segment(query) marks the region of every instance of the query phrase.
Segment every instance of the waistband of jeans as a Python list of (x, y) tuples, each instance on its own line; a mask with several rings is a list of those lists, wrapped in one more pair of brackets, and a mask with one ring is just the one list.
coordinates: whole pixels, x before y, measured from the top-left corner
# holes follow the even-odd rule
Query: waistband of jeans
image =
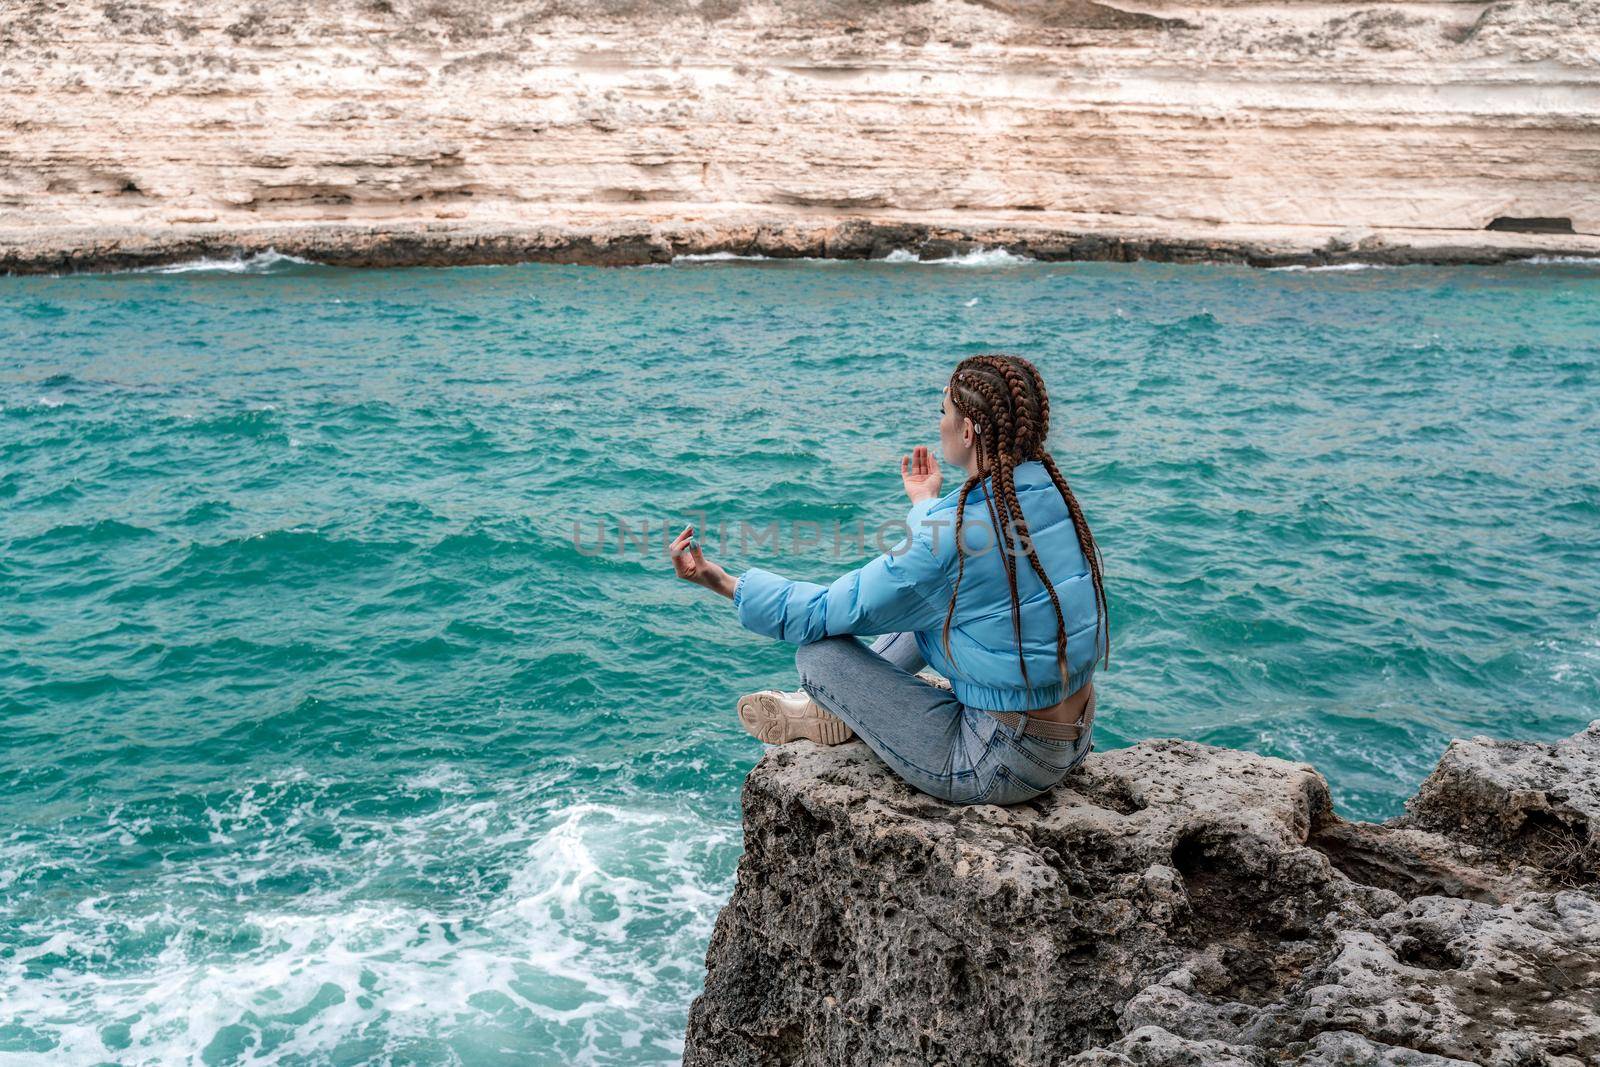
[(1002, 723), (1015, 729), (1020, 720), (1026, 719), (1022, 733), (1044, 739), (1074, 741), (1080, 739), (1089, 729), (1093, 721), (1097, 694), (1092, 690), (1083, 712), (1075, 723), (1066, 723), (1035, 718), (1020, 712), (984, 710)]

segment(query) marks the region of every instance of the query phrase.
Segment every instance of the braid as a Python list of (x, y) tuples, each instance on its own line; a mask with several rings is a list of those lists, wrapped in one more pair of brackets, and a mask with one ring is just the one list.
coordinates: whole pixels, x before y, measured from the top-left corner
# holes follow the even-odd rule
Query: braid
[(1095, 594), (1098, 630), (1105, 665), (1109, 667), (1109, 615), (1103, 586), (1102, 565), (1101, 555), (1078, 502), (1065, 479), (1059, 471), (1052, 457), (1046, 452), (1041, 452), (1040, 459), (1066, 503), (1076, 531), (1080, 547), (1090, 571)]
[(1050, 455), (1043, 447), (1048, 430), (1049, 410), (1048, 394), (1041, 374), (1031, 361), (1019, 356), (1011, 359), (1026, 373), (1038, 402), (1040, 425), (1036, 458), (1043, 464), (1062, 496), (1072, 518), (1080, 547), (1090, 571), (1095, 594), (1097, 628), (1105, 665), (1109, 667), (1109, 613), (1103, 586), (1103, 561), (1078, 501)]
[(949, 634), (956, 600), (964, 573), (965, 552), (961, 540), (961, 531), (964, 513), (969, 493), (980, 482), (980, 476), (974, 475), (965, 482), (960, 492), (954, 526), (958, 563), (958, 571), (942, 632), (942, 644), (946, 656), (953, 664), (954, 656), (949, 643)]
[(1015, 364), (1024, 370), (1031, 384), (1031, 390), (1037, 401), (1038, 409), (1038, 427), (1037, 442), (1041, 450), (1048, 436), (1049, 424), (1049, 400), (1042, 376), (1034, 364), (1021, 356), (1012, 357)]
[(1031, 459), (1043, 442), (1043, 434), (1036, 431), (1040, 406), (1037, 383), (1029, 380), (1029, 376), (1011, 360), (998, 357), (990, 357), (995, 368), (1003, 376), (1009, 389), (1016, 418), (1016, 430), (1017, 456), (1019, 460)]
[(1020, 544), (1033, 572), (1049, 596), (1057, 621), (1057, 663), (1063, 687), (1067, 680), (1067, 633), (1064, 609), (1036, 551), (1015, 485), (1015, 467), (1023, 461), (1040, 460), (1065, 502), (1093, 582), (1098, 630), (1109, 666), (1109, 620), (1103, 586), (1102, 561), (1079, 504), (1044, 445), (1049, 429), (1049, 401), (1042, 377), (1034, 364), (1022, 357), (986, 354), (964, 358), (951, 376), (950, 393), (954, 408), (973, 422), (978, 471), (962, 485), (955, 520), (958, 570), (942, 633), (945, 654), (952, 659), (949, 638), (957, 596), (964, 573), (966, 547), (961, 536), (969, 494), (987, 478), (992, 482), (985, 500), (1008, 582), (1013, 629), (1024, 686), (1032, 693), (1022, 646), (1021, 613), (1016, 544)]
[[(1002, 458), (1011, 451), (1006, 445), (1012, 440), (1012, 414), (1010, 408), (1000, 391), (999, 385), (992, 380), (979, 375), (969, 375), (965, 384), (982, 398), (987, 406), (986, 413), (995, 432), (994, 452), (998, 458)], [(978, 440), (982, 443), (987, 435), (981, 433)]]
[(991, 519), (996, 529), (1003, 532), (1005, 544), (1001, 551), (1001, 560), (1007, 576), (1010, 598), (1011, 619), (1018, 651), (1019, 665), (1025, 688), (1031, 693), (1031, 684), (1028, 679), (1026, 664), (1022, 651), (1020, 596), (1017, 580), (1017, 563), (1011, 527), (1002, 519), (996, 497), (1000, 490), (1000, 482), (1008, 468), (1003, 462), (991, 478), (991, 483), (987, 498)]
[(1012, 516), (1012, 524), (1018, 530), (1019, 541), (1023, 544), (1032, 569), (1049, 596), (1057, 621), (1057, 662), (1062, 684), (1066, 682), (1067, 676), (1066, 665), (1067, 634), (1064, 612), (1057, 593), (1047, 575), (1032, 543), (1031, 535), (1016, 492), (1013, 469), (1004, 475), (1006, 504)]
[(1035, 399), (1038, 403), (1038, 448), (1042, 451), (1050, 435), (1050, 393), (1045, 388), (1045, 378), (1039, 373), (1037, 368), (1019, 355), (1012, 355), (1011, 360), (1025, 371)]
[[(1003, 473), (1006, 504), (1035, 574), (1049, 595), (1057, 622), (1057, 670), (1064, 685), (1067, 678), (1066, 661), (1067, 639), (1064, 612), (1057, 593), (1047, 575), (1032, 543), (1030, 531), (1016, 492), (1013, 466)], [(1034, 419), (1028, 410), (1027, 400), (1032, 392), (1022, 372), (1008, 363), (1005, 368), (1007, 381), (1018, 416), (1019, 429), (1032, 433)], [(1021, 449), (1024, 458), (1031, 458), (1030, 451), (1036, 453), (1039, 449), (1036, 445), (1032, 450)]]
[[(1015, 549), (1010, 526), (1002, 518), (996, 499), (1000, 472), (1009, 472), (1015, 463), (1011, 411), (997, 380), (980, 371), (987, 364), (978, 357), (963, 362), (952, 377), (952, 401), (974, 421), (979, 473), (965, 485), (956, 521), (956, 537), (958, 552), (958, 583), (964, 571), (964, 544), (961, 536), (966, 495), (988, 472), (992, 483), (985, 499), (996, 548), (1000, 549), (1002, 565), (1007, 577), (1014, 636), (1018, 647), (1019, 663), (1025, 686), (1031, 688), (1022, 651), (1020, 594), (1017, 586)], [(956, 594), (953, 590), (944, 628), (946, 650), (948, 655), (948, 632), (953, 616)]]

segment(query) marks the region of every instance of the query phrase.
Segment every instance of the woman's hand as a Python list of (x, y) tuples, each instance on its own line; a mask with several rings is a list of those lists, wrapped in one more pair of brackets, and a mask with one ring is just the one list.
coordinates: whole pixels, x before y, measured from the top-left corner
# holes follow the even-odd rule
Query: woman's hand
[(689, 524), (669, 545), (670, 556), (677, 576), (683, 579), (703, 586), (725, 597), (732, 598), (736, 581), (719, 565), (706, 559), (694, 538), (694, 528)]
[(915, 446), (910, 456), (902, 456), (901, 473), (904, 488), (912, 503), (939, 497), (942, 485), (942, 469), (932, 457), (927, 447)]

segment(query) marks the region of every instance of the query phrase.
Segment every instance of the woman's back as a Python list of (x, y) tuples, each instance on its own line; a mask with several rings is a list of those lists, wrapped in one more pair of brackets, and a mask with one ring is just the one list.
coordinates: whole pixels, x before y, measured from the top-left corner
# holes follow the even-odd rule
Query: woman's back
[[(950, 657), (944, 654), (943, 627), (918, 631), (919, 646), (930, 664), (962, 688), (973, 706), (1007, 709), (1047, 706), (1078, 690), (1092, 675), (1097, 654), (1098, 624), (1093, 580), (1068, 506), (1042, 463), (1029, 461), (1014, 468), (1014, 487), (1037, 557), (1057, 595), (1067, 629), (1067, 680), (1063, 687), (1056, 662), (1058, 625), (1054, 605), (1024, 551), (997, 546), (989, 505), (989, 480), (970, 490), (962, 518), (964, 562), (956, 559), (954, 531), (959, 489), (932, 503), (921, 517), (912, 512), (913, 538), (923, 535), (956, 597), (949, 633)], [(1021, 653), (1035, 696), (1026, 696), (1012, 612), (1012, 588), (1007, 563), (1013, 571), (1020, 617)]]

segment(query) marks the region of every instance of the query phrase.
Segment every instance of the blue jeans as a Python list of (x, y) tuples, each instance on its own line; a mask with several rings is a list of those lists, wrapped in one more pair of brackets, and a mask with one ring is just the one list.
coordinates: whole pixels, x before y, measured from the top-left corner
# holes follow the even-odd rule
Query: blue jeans
[(1008, 727), (986, 711), (965, 706), (949, 692), (926, 682), (915, 674), (926, 664), (910, 632), (881, 635), (869, 649), (853, 636), (832, 637), (801, 646), (795, 657), (802, 685), (815, 701), (839, 717), (906, 782), (922, 792), (956, 804), (1014, 804), (1042, 795), (1065, 777), (1091, 751), (1093, 726), (1075, 741), (1047, 739), (1021, 733), (1023, 723)]

